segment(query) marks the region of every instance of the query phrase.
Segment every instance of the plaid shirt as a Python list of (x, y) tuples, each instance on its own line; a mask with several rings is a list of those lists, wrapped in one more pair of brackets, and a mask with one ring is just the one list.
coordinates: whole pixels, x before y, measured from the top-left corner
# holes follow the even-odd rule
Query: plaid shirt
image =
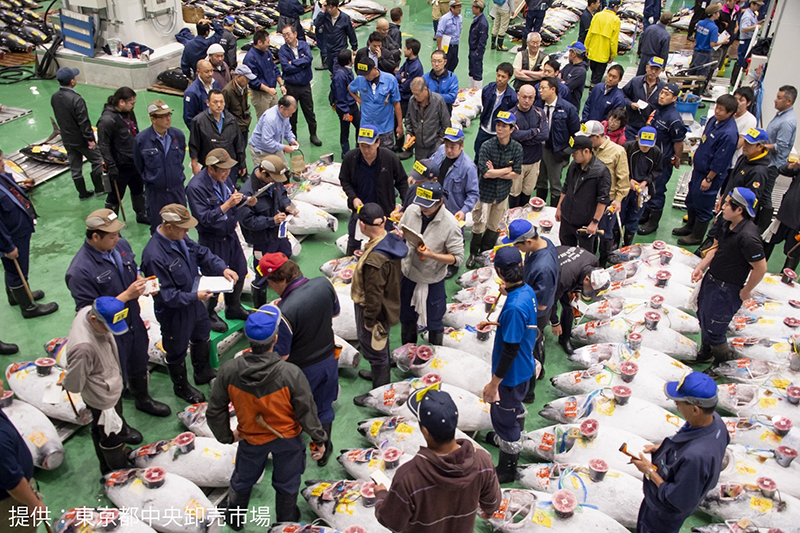
[(512, 139), (505, 145), (501, 145), (495, 136), (483, 143), (480, 149), (478, 161), (479, 185), (480, 201), (487, 203), (491, 203), (504, 200), (509, 195), (513, 180), (501, 178), (495, 178), (485, 179), (484, 175), (488, 169), (487, 162), (491, 161), (495, 170), (511, 166), (514, 173), (521, 174), (523, 157), (523, 150), (520, 143)]

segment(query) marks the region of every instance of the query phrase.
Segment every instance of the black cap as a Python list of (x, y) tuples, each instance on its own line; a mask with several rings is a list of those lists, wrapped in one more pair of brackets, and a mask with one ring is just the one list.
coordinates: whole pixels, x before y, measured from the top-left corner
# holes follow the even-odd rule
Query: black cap
[(570, 138), (570, 146), (566, 149), (567, 153), (571, 154), (579, 150), (584, 149), (591, 149), (593, 148), (591, 140), (589, 136), (581, 135), (576, 135)]
[(416, 192), (413, 203), (423, 208), (430, 208), (436, 205), (438, 201), (443, 198), (443, 191), (440, 184), (435, 181), (430, 181), (417, 185)]
[(376, 225), (375, 220), (385, 217), (385, 214), (382, 208), (376, 203), (366, 203), (358, 211), (358, 220), (370, 226)]
[(458, 410), (450, 395), (446, 392), (433, 388), (416, 391), (409, 397), (408, 404), (409, 408), (418, 419), (421, 426), (426, 428), (433, 437), (439, 439), (445, 439), (453, 436), (458, 422)]
[(367, 75), (375, 66), (375, 64), (371, 58), (367, 57), (360, 60), (356, 65), (356, 73), (359, 75)]

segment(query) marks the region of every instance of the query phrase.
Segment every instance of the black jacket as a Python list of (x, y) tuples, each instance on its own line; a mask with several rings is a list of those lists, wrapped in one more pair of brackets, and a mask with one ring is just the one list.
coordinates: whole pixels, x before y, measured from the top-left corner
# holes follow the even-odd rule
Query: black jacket
[(800, 179), (796, 179), (800, 174), (800, 169), (790, 169), (787, 164), (780, 168), (780, 174), (793, 178), (787, 191), (784, 195), (777, 215), (778, 220), (795, 230), (800, 230)]
[[(278, 240), (279, 225), (275, 223), (274, 217), (281, 212), (285, 213), (291, 202), (282, 183), (273, 182), (268, 190), (260, 195), (255, 206), (248, 206), (244, 203), (237, 211), (237, 216), (245, 241), (253, 246), (254, 250), (265, 252), (270, 243)], [(240, 192), (246, 196), (252, 196), (266, 185), (253, 174), (241, 187)]]
[[(387, 217), (395, 208), (396, 190), (401, 199), (405, 199), (408, 188), (407, 175), (400, 160), (391, 150), (384, 148), (379, 148), (377, 157), (380, 168), (375, 189), (376, 189), (378, 197), (377, 201)], [(360, 150), (356, 148), (346, 153), (343, 159), (340, 171), (340, 179), (341, 185), (348, 198), (348, 207), (354, 211), (353, 200), (358, 197), (358, 191), (360, 178), (357, 174), (359, 160), (362, 156)]]
[[(382, 71), (394, 75), (397, 68), (399, 68), (400, 62), (400, 51), (389, 46), (383, 46), (381, 52), (381, 56), (378, 61), (378, 68)], [(365, 47), (357, 50), (354, 62), (356, 65), (369, 57), (369, 47)]]
[(138, 132), (138, 126), (134, 113), (120, 113), (111, 105), (105, 104), (102, 114), (97, 123), (98, 141), (98, 146), (108, 169), (118, 166), (134, 167), (133, 151), (135, 136)]
[(770, 160), (769, 154), (767, 153), (752, 160), (748, 160), (746, 156), (742, 155), (738, 158), (734, 166), (729, 173), (723, 185), (720, 198), (724, 199), (730, 191), (737, 187), (743, 187), (751, 189), (756, 196), (759, 203), (763, 201), (764, 187), (768, 179), (768, 168)]
[(590, 225), (598, 203), (610, 204), (611, 175), (606, 165), (594, 155), (585, 169), (573, 161), (568, 169), (564, 185), (564, 195), (561, 207), (561, 215), (563, 220), (567, 221), (570, 225), (580, 227)]
[(662, 163), (662, 154), (658, 146), (653, 146), (649, 151), (645, 152), (641, 150), (637, 140), (634, 139), (623, 144), (626, 152), (630, 174), (630, 179), (640, 182), (645, 180), (651, 196), (654, 192), (656, 177), (661, 174), (663, 166)]
[(60, 87), (58, 91), (51, 96), (51, 104), (61, 135), (62, 141), (65, 148), (87, 146), (87, 143), (95, 140), (85, 101), (79, 94), (69, 87)]
[(216, 148), (224, 148), (228, 154), (239, 162), (240, 168), (245, 165), (245, 151), (244, 142), (236, 119), (232, 113), (224, 113), (222, 132), (220, 133), (210, 111), (206, 110), (192, 118), (189, 141), (189, 153), (191, 159), (197, 159), (201, 165), (205, 167), (205, 159), (209, 152)]

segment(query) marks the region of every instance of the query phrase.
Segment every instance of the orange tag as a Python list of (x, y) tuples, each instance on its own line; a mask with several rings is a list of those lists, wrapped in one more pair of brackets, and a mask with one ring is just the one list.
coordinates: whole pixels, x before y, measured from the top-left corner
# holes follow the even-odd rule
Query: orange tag
[(737, 359), (737, 367), (740, 368), (749, 368), (750, 366), (750, 360), (746, 358), (742, 358), (744, 359)]
[(384, 402), (383, 402), (385, 406), (393, 405), (395, 403), (394, 396), (395, 398), (395, 393), (394, 389), (389, 389), (384, 392)]
[(539, 449), (545, 451), (550, 451), (555, 443), (555, 435), (551, 433), (546, 432), (543, 436)]
[(734, 328), (737, 330), (743, 329), (747, 324), (747, 318), (745, 317), (739, 316), (735, 316), (733, 319)]
[(565, 404), (565, 418), (573, 418), (577, 417), (577, 401), (567, 401)]
[(542, 467), (536, 471), (536, 476), (538, 481), (543, 488), (549, 486), (550, 480), (550, 471), (549, 467)]
[(505, 514), (508, 507), (509, 500), (507, 499), (502, 499), (501, 503), (498, 509), (494, 512), (493, 517), (493, 518), (502, 519), (505, 517)]

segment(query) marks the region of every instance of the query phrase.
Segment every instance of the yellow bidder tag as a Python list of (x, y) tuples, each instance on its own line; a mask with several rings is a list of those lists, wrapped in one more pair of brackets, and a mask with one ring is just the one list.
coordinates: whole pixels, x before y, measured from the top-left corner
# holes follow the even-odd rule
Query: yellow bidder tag
[(367, 128), (361, 128), (360, 127), (358, 136), (361, 137), (365, 137), (372, 138), (374, 135), (374, 130)]
[(332, 484), (328, 483), (320, 483), (318, 486), (313, 489), (311, 493), (312, 495), (317, 497), (321, 496), (325, 489), (329, 487)]
[(416, 196), (419, 197), (423, 198), (427, 200), (432, 200), (432, 191), (426, 189), (422, 187), (417, 187), (416, 192)]
[(551, 528), (552, 526), (552, 520), (543, 510), (537, 509), (534, 513), (532, 518), (532, 522), (536, 524), (540, 525), (544, 527)]
[(119, 312), (114, 315), (112, 323), (115, 324), (127, 318), (128, 314), (128, 309), (126, 308)]
[(427, 169), (423, 164), (418, 161), (415, 161), (413, 165), (413, 169), (419, 173), (421, 174), (426, 173)]
[(651, 132), (643, 132), (645, 133), (641, 133), (641, 139), (644, 140), (655, 140), (655, 134), (654, 134)]
[(370, 432), (373, 437), (377, 435), (383, 423), (381, 420), (377, 420), (371, 425), (370, 430)]

